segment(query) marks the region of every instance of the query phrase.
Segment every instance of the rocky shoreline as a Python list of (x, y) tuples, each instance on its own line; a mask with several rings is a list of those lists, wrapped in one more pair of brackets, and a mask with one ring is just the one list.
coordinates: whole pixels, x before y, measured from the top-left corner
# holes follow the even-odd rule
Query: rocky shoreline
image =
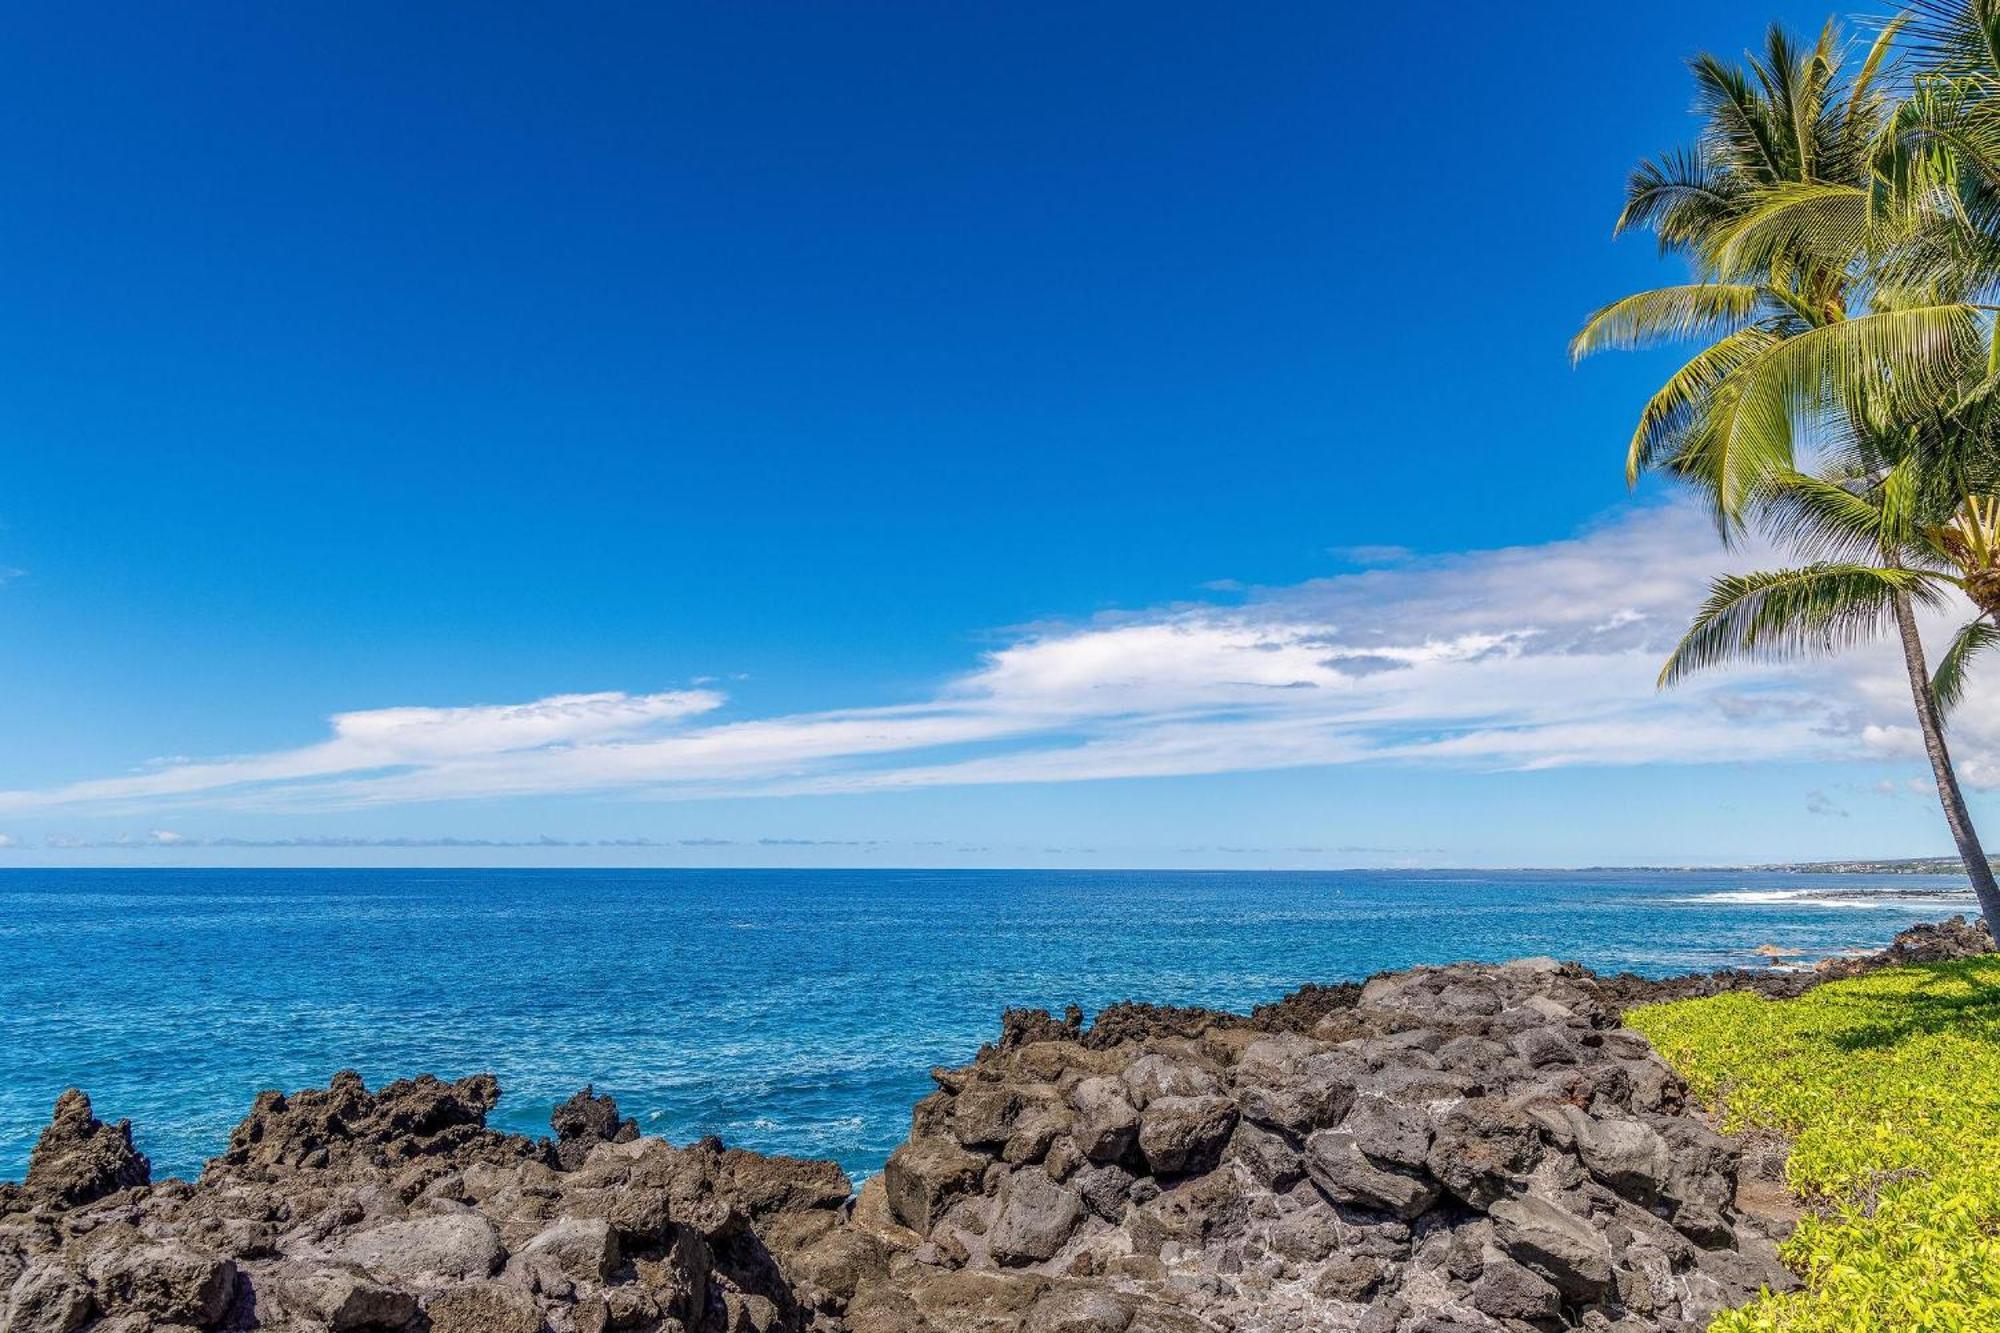
[(65, 1093), (20, 1185), (0, 1185), (0, 1329), (7, 1333), (118, 1333), (194, 1329), (402, 1330), (406, 1333), (1172, 1333), (1546, 1333), (1578, 1327), (1616, 1333), (1691, 1333), (1762, 1288), (1793, 1285), (1774, 1248), (1788, 1224), (1739, 1188), (1743, 1153), (1689, 1105), (1684, 1084), (1618, 1016), (1631, 1004), (1742, 988), (1790, 996), (1826, 977), (1992, 950), (1992, 936), (1960, 920), (1906, 932), (1884, 953), (1803, 975), (1762, 969), (1649, 982), (1540, 959), (1411, 969), (1348, 985), (1309, 986), (1249, 1015), (1124, 1003), (1095, 1016), (1012, 1010), (970, 1065), (933, 1071), (937, 1089), (914, 1108), (910, 1137), (857, 1195), (839, 1166), (646, 1137), (588, 1088), (556, 1111), (547, 1140), (500, 1133), (484, 1124), (500, 1093), (492, 1077), (404, 1080), (371, 1092), (352, 1073), (300, 1094), (263, 1093), (197, 1182), (152, 1181), (127, 1124), (104, 1124), (81, 1092)]

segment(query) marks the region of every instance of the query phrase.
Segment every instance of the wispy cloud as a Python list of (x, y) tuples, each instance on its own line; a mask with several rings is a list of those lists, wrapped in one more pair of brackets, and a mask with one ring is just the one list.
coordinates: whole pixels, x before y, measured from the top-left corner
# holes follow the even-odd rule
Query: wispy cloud
[(1367, 566), (1399, 565), (1417, 558), (1417, 553), (1411, 548), (1402, 545), (1382, 544), (1363, 544), (1329, 548), (1328, 554), (1349, 564)]
[[(156, 830), (144, 835), (131, 834), (106, 838), (85, 838), (56, 834), (43, 838), (41, 847), (57, 850), (300, 849), (339, 849), (607, 848), (725, 847), (737, 845), (736, 840), (707, 837), (660, 840), (643, 837), (581, 839), (546, 836), (518, 839), (441, 836), (390, 836), (386, 837), (313, 835), (261, 838), (198, 835)], [(26, 845), (13, 837), (0, 834), (0, 849), (26, 849)], [(794, 840), (764, 838), (763, 843), (783, 845)]]
[[(1699, 514), (1673, 507), (1636, 510), (1565, 542), (1419, 558), (1214, 602), (1028, 629), (928, 696), (899, 706), (748, 717), (714, 685), (647, 695), (577, 694), (506, 706), (384, 708), (336, 715), (328, 740), (300, 748), (217, 760), (163, 762), (136, 773), (47, 789), (0, 792), (0, 814), (209, 806), (302, 810), (585, 792), (668, 798), (826, 793), (952, 784), (1050, 782), (1377, 762), (1514, 770), (1579, 765), (1903, 758), (1913, 754), (1906, 687), (1893, 652), (1862, 652), (1825, 665), (1716, 672), (1668, 694), (1654, 689), (1657, 667), (1714, 573), (1761, 558), (1755, 551), (1725, 558)], [(2000, 706), (1990, 695), (1970, 700), (1954, 731), (1971, 781), (2000, 786)]]

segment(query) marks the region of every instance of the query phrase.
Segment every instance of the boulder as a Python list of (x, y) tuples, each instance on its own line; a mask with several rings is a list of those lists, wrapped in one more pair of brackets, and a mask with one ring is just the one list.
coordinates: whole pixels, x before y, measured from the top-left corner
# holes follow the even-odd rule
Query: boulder
[(1533, 1067), (1575, 1064), (1579, 1062), (1579, 1049), (1577, 1044), (1564, 1028), (1543, 1026), (1530, 1028), (1513, 1034), (1509, 1040), (1511, 1047), (1521, 1060)]
[(1234, 1071), (1234, 1094), (1245, 1118), (1296, 1138), (1339, 1123), (1355, 1100), (1354, 1082), (1363, 1072), (1340, 1054), (1326, 1051), (1320, 1044), (1293, 1034), (1261, 1039), (1246, 1046)]
[(1388, 1276), (1388, 1266), (1382, 1259), (1359, 1254), (1333, 1254), (1320, 1270), (1313, 1284), (1314, 1293), (1329, 1300), (1352, 1304), (1365, 1303), (1380, 1287)]
[(925, 1235), (955, 1200), (978, 1189), (988, 1161), (964, 1150), (956, 1144), (941, 1138), (912, 1138), (894, 1152), (884, 1167), (885, 1186), (892, 1213), (901, 1224)]
[(149, 1241), (135, 1235), (113, 1237), (91, 1257), (86, 1270), (98, 1302), (110, 1313), (138, 1311), (165, 1321), (187, 1323), (203, 1328), (219, 1325), (231, 1304), (236, 1284), (236, 1266), (231, 1260), (203, 1252), (179, 1241)]
[(89, 1287), (80, 1276), (57, 1261), (46, 1260), (30, 1264), (16, 1279), (0, 1305), (0, 1327), (11, 1333), (74, 1333), (88, 1322), (96, 1305)]
[(600, 1142), (629, 1142), (640, 1136), (636, 1120), (621, 1117), (615, 1100), (609, 1095), (596, 1094), (592, 1085), (587, 1085), (555, 1108), (550, 1117), (551, 1128), (556, 1137), (554, 1156), (556, 1164), (563, 1170), (574, 1170), (584, 1162), (591, 1147)]
[(1430, 1147), (1433, 1132), (1429, 1118), (1423, 1107), (1375, 1094), (1367, 1094), (1356, 1099), (1341, 1126), (1359, 1149), (1375, 1162), (1411, 1168), (1423, 1167)]
[(1076, 1112), (1069, 1132), (1081, 1153), (1092, 1162), (1115, 1162), (1126, 1156), (1136, 1145), (1140, 1123), (1139, 1114), (1126, 1094), (1124, 1084), (1118, 1079), (1099, 1076), (1080, 1080), (1069, 1093), (1069, 1101)]
[(1239, 1121), (1224, 1148), (1223, 1162), (1238, 1164), (1252, 1181), (1274, 1193), (1286, 1192), (1304, 1176), (1304, 1168), (1298, 1149), (1283, 1136), (1245, 1119)]
[(519, 1250), (519, 1257), (530, 1266), (546, 1264), (572, 1280), (602, 1282), (617, 1268), (620, 1256), (618, 1240), (609, 1222), (603, 1218), (561, 1217), (530, 1240)]
[(1039, 1169), (1027, 1169), (1011, 1173), (1002, 1184), (997, 1198), (997, 1213), (986, 1238), (988, 1250), (999, 1263), (1013, 1265), (1042, 1262), (1054, 1256), (1076, 1230), (1086, 1211), (1079, 1193), (1055, 1182)]
[(1425, 1157), (1425, 1166), (1451, 1194), (1474, 1208), (1485, 1209), (1504, 1196), (1524, 1190), (1529, 1175), (1539, 1163), (1543, 1152), (1537, 1124), (1523, 1109), (1499, 1099), (1482, 1097), (1459, 1102), (1446, 1113)]
[(498, 1282), (482, 1281), (451, 1286), (432, 1296), (423, 1307), (432, 1333), (543, 1333), (544, 1322), (540, 1309), (532, 1297), (522, 1288)]
[(1496, 1241), (1508, 1256), (1545, 1277), (1566, 1296), (1577, 1301), (1590, 1301), (1601, 1295), (1612, 1279), (1612, 1253), (1608, 1240), (1589, 1221), (1543, 1197), (1531, 1194), (1494, 1203), (1489, 1212), (1497, 1224)]
[(1637, 1120), (1595, 1118), (1572, 1106), (1564, 1109), (1571, 1125), (1577, 1150), (1586, 1167), (1603, 1182), (1625, 1196), (1643, 1204), (1652, 1202), (1667, 1182), (1673, 1165), (1666, 1141), (1653, 1128)]
[(1349, 1130), (1341, 1129), (1317, 1132), (1306, 1142), (1303, 1163), (1305, 1172), (1314, 1185), (1334, 1202), (1384, 1211), (1406, 1220), (1422, 1214), (1437, 1200), (1441, 1189), (1426, 1173), (1380, 1164), (1370, 1159)]
[(1668, 1172), (1659, 1192), (1677, 1229), (1706, 1247), (1728, 1246), (1734, 1234), (1730, 1216), (1733, 1209), (1740, 1152), (1734, 1141), (1721, 1136), (1697, 1120), (1688, 1118), (1656, 1119), (1651, 1123), (1666, 1145), (1669, 1158)]
[(280, 1289), (282, 1303), (326, 1324), (335, 1333), (346, 1333), (353, 1330), (400, 1328), (417, 1313), (417, 1300), (413, 1294), (371, 1279), (365, 1272), (353, 1267), (312, 1267), (283, 1279)]
[(1138, 1179), (1133, 1173), (1116, 1164), (1104, 1163), (1083, 1167), (1074, 1174), (1068, 1183), (1074, 1188), (1092, 1213), (1114, 1223), (1121, 1219)]
[(1022, 1099), (1020, 1089), (998, 1083), (976, 1082), (968, 1086), (952, 1101), (951, 1134), (967, 1148), (997, 1147), (1009, 1140)]
[(1561, 1294), (1553, 1284), (1521, 1264), (1500, 1256), (1495, 1256), (1486, 1260), (1469, 1294), (1468, 1303), (1481, 1312), (1497, 1319), (1543, 1324), (1558, 1319), (1561, 1312)]
[(393, 1282), (435, 1287), (489, 1277), (498, 1270), (507, 1255), (493, 1222), (478, 1214), (469, 1212), (416, 1218), (382, 1224), (352, 1236), (340, 1249), (338, 1258)]
[(1142, 1112), (1138, 1140), (1139, 1150), (1153, 1174), (1164, 1176), (1201, 1173), (1213, 1169), (1239, 1117), (1235, 1104), (1226, 1097), (1212, 1096), (1159, 1096), (1151, 1098)]
[(1143, 1054), (1124, 1069), (1121, 1077), (1132, 1103), (1142, 1111), (1153, 1097), (1196, 1097), (1216, 1095), (1222, 1092), (1221, 1084), (1211, 1073), (1190, 1061), (1159, 1052)]

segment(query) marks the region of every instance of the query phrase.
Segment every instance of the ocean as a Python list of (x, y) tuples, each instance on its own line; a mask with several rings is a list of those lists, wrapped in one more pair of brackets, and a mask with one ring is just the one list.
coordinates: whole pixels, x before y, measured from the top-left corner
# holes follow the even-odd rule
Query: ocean
[(1880, 946), (1906, 924), (1975, 909), (1963, 883), (1949, 878), (1703, 871), (1476, 872), (185, 870), (13, 870), (0, 873), (0, 1176), (18, 1180), (58, 1093), (80, 1085), (105, 1119), (130, 1118), (157, 1177), (198, 1173), (261, 1089), (323, 1086), (338, 1069), (357, 1068), (371, 1086), (415, 1073), (496, 1073), (505, 1094), (492, 1124), (542, 1134), (552, 1105), (590, 1082), (643, 1127), (680, 1143), (708, 1133), (758, 1151), (836, 1158), (858, 1177), (875, 1171), (907, 1131), (910, 1106), (930, 1089), (929, 1068), (968, 1060), (1010, 1005), (1096, 1008), (1124, 998), (1242, 1010), (1308, 982), (1348, 980), (1410, 964), (1544, 954), (1653, 975), (1763, 962), (1750, 951), (1770, 942), (1815, 956)]

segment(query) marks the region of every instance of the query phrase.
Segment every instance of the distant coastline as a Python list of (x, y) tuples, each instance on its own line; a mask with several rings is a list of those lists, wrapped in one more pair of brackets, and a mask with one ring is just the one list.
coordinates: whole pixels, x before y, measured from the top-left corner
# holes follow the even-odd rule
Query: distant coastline
[[(1963, 865), (1957, 856), (1841, 860), (1812, 862), (1751, 863), (1732, 865), (1604, 865), (1580, 867), (1576, 873), (1609, 873), (1622, 872), (1710, 874), (1735, 872), (1760, 873), (1859, 875), (1944, 875), (1964, 877)], [(1988, 861), (2000, 871), (2000, 857), (1991, 857)]]
[[(1793, 873), (1851, 874), (1964, 875), (1964, 868), (1958, 857), (1950, 856), (1875, 860), (1853, 860), (1763, 865), (1744, 868), (1763, 871)], [(2000, 870), (2000, 858), (1989, 858), (1990, 863)]]

